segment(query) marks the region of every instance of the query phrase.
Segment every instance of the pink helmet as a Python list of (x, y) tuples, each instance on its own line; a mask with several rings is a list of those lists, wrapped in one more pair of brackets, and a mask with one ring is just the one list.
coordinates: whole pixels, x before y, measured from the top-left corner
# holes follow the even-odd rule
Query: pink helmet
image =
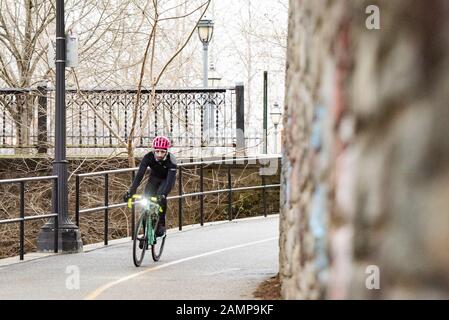
[(152, 148), (157, 149), (163, 149), (167, 150), (171, 145), (170, 141), (167, 137), (163, 136), (158, 136), (154, 138), (152, 142)]

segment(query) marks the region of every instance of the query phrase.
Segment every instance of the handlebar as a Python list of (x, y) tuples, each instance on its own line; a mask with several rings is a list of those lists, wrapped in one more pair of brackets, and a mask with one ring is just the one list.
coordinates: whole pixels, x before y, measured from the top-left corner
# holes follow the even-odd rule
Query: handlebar
[(132, 208), (133, 200), (133, 199), (140, 200), (141, 204), (145, 207), (150, 203), (146, 202), (149, 200), (151, 204), (152, 203), (158, 205), (159, 207), (159, 211), (162, 211), (162, 208), (159, 206), (157, 196), (154, 196), (147, 198), (142, 195), (134, 194), (136, 195), (134, 195), (128, 199), (128, 208)]

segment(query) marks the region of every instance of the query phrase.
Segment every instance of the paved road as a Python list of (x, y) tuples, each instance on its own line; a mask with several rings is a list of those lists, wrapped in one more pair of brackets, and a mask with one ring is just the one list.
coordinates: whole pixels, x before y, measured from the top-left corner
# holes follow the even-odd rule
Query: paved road
[(253, 293), (259, 283), (265, 279), (276, 274), (278, 270), (278, 215), (208, 224), (203, 227), (187, 227), (184, 231), (169, 230), (163, 255), (160, 262), (154, 263), (148, 251), (141, 267), (137, 268), (132, 263), (132, 243), (126, 238), (108, 246), (77, 254), (56, 255), (31, 261), (0, 267), (0, 299), (173, 299), (253, 299)]

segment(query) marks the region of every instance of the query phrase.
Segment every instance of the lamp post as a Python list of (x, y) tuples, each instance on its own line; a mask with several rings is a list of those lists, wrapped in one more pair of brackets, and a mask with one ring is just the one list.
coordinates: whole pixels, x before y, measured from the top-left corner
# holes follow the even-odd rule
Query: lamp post
[(215, 66), (212, 62), (210, 65), (209, 71), (210, 71), (208, 78), (208, 83), (210, 87), (217, 87), (222, 79), (220, 75), (216, 70)]
[[(209, 69), (208, 84), (211, 88), (215, 87), (219, 87), (218, 86), (222, 78), (216, 70), (215, 66), (212, 62)], [(216, 119), (217, 115), (217, 109), (214, 103), (213, 102), (210, 106), (210, 115), (211, 115), (209, 124), (210, 128), (215, 128), (215, 137), (216, 137), (218, 133), (216, 129), (216, 126), (214, 126), (214, 122), (218, 119)]]
[(66, 156), (66, 117), (65, 92), (66, 43), (64, 16), (64, 0), (56, 0), (56, 59), (55, 63), (56, 67), (55, 118), (55, 157), (53, 163), (53, 174), (57, 176), (57, 190), (53, 190), (53, 212), (57, 211), (58, 215), (59, 229), (56, 231), (54, 218), (52, 218), (42, 227), (38, 236), (37, 246), (39, 251), (54, 251), (54, 231), (59, 233), (58, 247), (64, 252), (78, 252), (82, 251), (82, 243), (80, 233), (78, 227), (70, 221), (68, 214), (68, 172)]
[[(208, 45), (212, 38), (214, 25), (212, 20), (204, 18), (206, 19), (201, 19), (198, 23), (198, 34), (199, 38), (203, 45), (203, 87), (206, 88), (208, 87)], [(210, 131), (213, 126), (212, 121), (213, 121), (212, 116), (211, 107), (209, 101), (207, 101), (204, 115), (204, 122), (205, 140), (209, 143)]]
[(209, 19), (201, 19), (198, 24), (198, 34), (199, 38), (203, 45), (203, 87), (208, 87), (208, 45), (212, 38), (214, 26), (213, 21)]
[(270, 114), (275, 130), (274, 129), (275, 133), (274, 149), (274, 153), (277, 154), (277, 126), (279, 125), (281, 118), (282, 114), (280, 110), (279, 106), (277, 102), (275, 102), (273, 106), (273, 108)]

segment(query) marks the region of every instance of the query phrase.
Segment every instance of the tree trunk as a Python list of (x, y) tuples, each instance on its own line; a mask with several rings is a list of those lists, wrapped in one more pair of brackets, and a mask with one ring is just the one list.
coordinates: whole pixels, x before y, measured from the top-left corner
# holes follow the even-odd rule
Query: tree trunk
[(15, 143), (14, 150), (15, 154), (27, 154), (31, 153), (32, 148), (31, 141), (31, 125), (33, 117), (33, 98), (30, 94), (26, 93), (21, 93), (16, 96), (16, 112), (12, 114), (14, 120), (15, 128)]

